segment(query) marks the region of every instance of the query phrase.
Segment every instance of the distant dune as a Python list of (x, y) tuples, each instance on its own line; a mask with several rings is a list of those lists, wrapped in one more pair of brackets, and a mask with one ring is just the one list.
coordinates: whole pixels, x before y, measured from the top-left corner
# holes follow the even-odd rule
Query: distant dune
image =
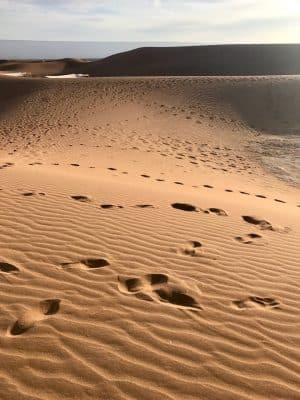
[(204, 46), (164, 47), (145, 47), (121, 53), (96, 61), (89, 62), (75, 59), (63, 59), (55, 61), (6, 61), (0, 62), (0, 70), (27, 72), (34, 76), (43, 76), (53, 74), (65, 74), (82, 73), (100, 77), (105, 76), (195, 76), (206, 75), (211, 76), (218, 75), (225, 76), (258, 75), (293, 75), (300, 74), (300, 45), (291, 44), (289, 45), (226, 45)]
[(55, 75), (66, 74), (79, 73), (83, 67), (83, 63), (84, 64), (89, 62), (79, 59), (62, 59), (60, 60), (47, 60), (43, 61), (29, 60), (4, 60), (0, 61), (0, 71), (19, 72), (26, 72), (32, 76), (36, 76), (40, 77), (48, 75)]
[(269, 75), (296, 74), (300, 73), (300, 45), (230, 45), (226, 46), (202, 46), (180, 47), (154, 48), (142, 48), (124, 53), (118, 54), (84, 66), (83, 72), (96, 76), (142, 76), (185, 75), (189, 76), (206, 75)]

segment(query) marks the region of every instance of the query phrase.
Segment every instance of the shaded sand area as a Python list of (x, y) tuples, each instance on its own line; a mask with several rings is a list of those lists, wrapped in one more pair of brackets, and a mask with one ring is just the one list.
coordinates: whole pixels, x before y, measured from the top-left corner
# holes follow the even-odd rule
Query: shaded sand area
[[(0, 78), (0, 135), (1, 139), (0, 188), (0, 277), (1, 305), (0, 334), (0, 399), (8, 400), (108, 399), (112, 400), (219, 399), (296, 399), (300, 397), (299, 244), (299, 190), (267, 172), (259, 151), (266, 134), (292, 134), (299, 128), (300, 81), (297, 77), (217, 78), (114, 78), (62, 79)], [(278, 94), (270, 99), (270, 90)]]

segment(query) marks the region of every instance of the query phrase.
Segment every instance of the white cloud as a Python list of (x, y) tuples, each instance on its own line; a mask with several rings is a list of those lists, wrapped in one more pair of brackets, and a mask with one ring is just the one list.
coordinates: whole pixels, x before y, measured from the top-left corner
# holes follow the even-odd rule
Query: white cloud
[(223, 0), (83, 0), (0, 0), (0, 39), (80, 40), (163, 41), (208, 42), (237, 42), (241, 41), (252, 42), (300, 42), (300, 30), (296, 22), (298, 18), (300, 26), (300, 0), (294, 0)]

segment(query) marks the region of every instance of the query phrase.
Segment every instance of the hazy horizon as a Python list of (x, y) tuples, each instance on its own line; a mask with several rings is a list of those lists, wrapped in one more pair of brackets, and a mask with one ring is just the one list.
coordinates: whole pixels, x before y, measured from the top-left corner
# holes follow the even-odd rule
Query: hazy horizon
[(149, 46), (171, 46), (194, 45), (193, 43), (159, 42), (128, 42), (106, 41), (48, 41), (18, 40), (0, 40), (0, 59), (48, 59), (71, 58), (101, 58), (124, 51), (132, 50), (138, 47)]

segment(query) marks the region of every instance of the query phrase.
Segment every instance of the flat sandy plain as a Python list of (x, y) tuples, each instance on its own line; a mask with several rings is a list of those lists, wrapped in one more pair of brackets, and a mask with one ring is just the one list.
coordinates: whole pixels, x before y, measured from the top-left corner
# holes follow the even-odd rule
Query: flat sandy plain
[(300, 398), (300, 341), (299, 190), (270, 174), (251, 147), (259, 147), (262, 136), (269, 132), (290, 133), (300, 128), (300, 79), (295, 77), (266, 77), (98, 78), (57, 80), (1, 77), (0, 82), (0, 136), (1, 140), (0, 189), (0, 311), (0, 400), (103, 400), (225, 400), (291, 400)]

